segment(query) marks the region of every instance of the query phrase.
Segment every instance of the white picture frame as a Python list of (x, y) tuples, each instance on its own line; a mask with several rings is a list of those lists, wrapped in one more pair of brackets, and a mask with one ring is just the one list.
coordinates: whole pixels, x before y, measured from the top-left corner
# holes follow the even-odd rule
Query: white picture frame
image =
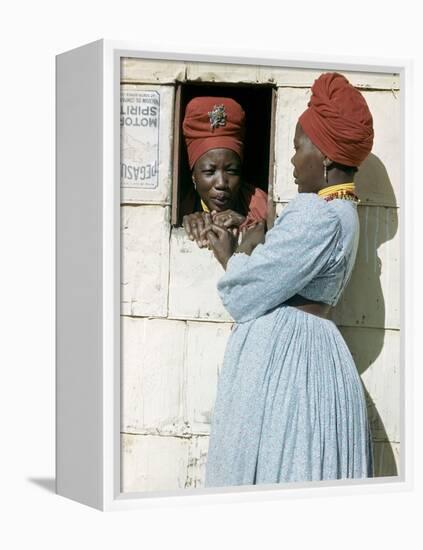
[[(57, 169), (57, 401), (56, 459), (57, 493), (101, 510), (117, 510), (175, 504), (196, 505), (199, 501), (210, 503), (389, 492), (410, 490), (413, 484), (412, 441), (412, 366), (408, 359), (410, 344), (403, 336), (411, 333), (406, 314), (410, 299), (404, 265), (408, 249), (406, 245), (410, 224), (410, 194), (403, 191), (410, 172), (409, 148), (411, 107), (409, 95), (413, 68), (408, 60), (348, 59), (297, 56), (271, 53), (264, 59), (255, 58), (251, 53), (231, 51), (224, 55), (175, 51), (148, 51), (133, 43), (100, 40), (57, 56)], [(120, 136), (119, 113), (120, 89), (120, 61), (124, 56), (155, 60), (179, 60), (214, 63), (230, 63), (321, 70), (343, 70), (378, 73), (398, 73), (400, 77), (401, 99), (401, 200), (406, 210), (401, 235), (401, 455), (399, 476), (359, 480), (345, 480), (207, 489), (184, 489), (166, 492), (122, 493), (120, 489), (120, 177)]]

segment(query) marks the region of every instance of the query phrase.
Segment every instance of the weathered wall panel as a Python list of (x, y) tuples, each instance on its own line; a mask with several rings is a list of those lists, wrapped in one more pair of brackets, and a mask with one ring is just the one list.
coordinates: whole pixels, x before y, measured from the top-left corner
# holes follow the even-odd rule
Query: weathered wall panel
[(356, 262), (350, 281), (339, 301), (333, 315), (335, 322), (342, 325), (396, 329), (400, 329), (400, 305), (399, 300), (400, 278), (400, 237), (398, 223), (399, 209), (394, 208), (359, 206), (358, 210), (360, 222), (360, 239)]
[(377, 441), (374, 444), (374, 469), (375, 477), (396, 476), (401, 474), (401, 466), (400, 443)]
[(293, 142), (295, 133), (295, 130), (299, 115), (305, 110), (310, 97), (310, 89), (278, 88), (275, 130), (275, 179), (273, 193), (273, 198), (275, 202), (290, 201), (297, 193), (297, 188), (294, 182), (293, 173), (293, 166), (291, 163), (291, 159), (294, 154)]
[(357, 191), (363, 204), (374, 204), (388, 206), (399, 206), (401, 201), (400, 192), (401, 172), (402, 168), (401, 163), (400, 91), (362, 91), (372, 113), (375, 133), (374, 144), (371, 154), (362, 165), (356, 177)]
[(216, 286), (218, 280), (224, 273), (223, 269), (215, 259), (212, 252), (207, 249), (200, 249), (195, 242), (188, 239), (183, 228), (172, 230), (170, 245), (169, 314), (171, 318), (214, 320), (221, 321), (232, 321), (221, 303)]
[[(224, 352), (231, 329), (232, 323), (189, 322), (161, 319), (122, 317), (122, 428), (124, 432), (143, 434), (154, 434), (187, 436), (191, 434), (209, 434), (211, 413), (215, 397), (218, 375), (223, 363)], [(213, 343), (212, 353), (209, 345)]]
[(122, 304), (121, 311), (124, 315), (165, 317), (167, 313), (169, 267), (169, 235), (170, 231), (169, 216), (169, 207), (151, 206), (126, 206), (121, 208), (121, 263), (122, 267), (121, 280), (121, 294)]
[[(186, 80), (215, 82), (275, 84), (279, 87), (300, 87), (309, 88), (323, 71), (315, 71), (282, 67), (262, 66), (257, 66), (238, 64), (204, 63), (187, 63)], [(399, 90), (399, 76), (395, 74), (383, 74), (342, 71), (353, 85), (364, 90), (368, 89), (387, 90)]]
[(394, 442), (401, 442), (400, 422), (400, 332), (391, 330), (348, 327), (340, 327), (341, 332), (351, 352), (365, 388), (369, 417), (373, 438), (379, 440), (388, 440)]
[(139, 433), (183, 435), (186, 429), (183, 406), (184, 398), (184, 374), (183, 370), (184, 354), (184, 344), (186, 325), (183, 321), (172, 321), (165, 319), (136, 319), (123, 316), (122, 321), (122, 428), (124, 432)]
[(140, 435), (122, 434), (121, 487), (122, 492), (149, 491), (169, 491), (185, 488), (187, 477), (190, 441), (184, 438), (148, 435)]
[(185, 486), (187, 488), (199, 488), (204, 487), (204, 483), (209, 442), (209, 438), (205, 436), (193, 436), (190, 441), (188, 461), (187, 476)]
[(136, 83), (149, 83), (156, 84), (173, 83), (176, 81), (182, 81), (185, 79), (186, 65), (183, 61), (158, 60), (150, 59), (123, 58), (121, 62), (121, 82)]
[[(281, 67), (268, 67), (262, 66), (258, 68), (258, 81), (265, 83), (269, 82), (274, 83), (279, 87), (305, 87), (309, 89), (322, 72), (328, 72), (325, 70), (309, 70)], [(371, 89), (394, 90), (399, 89), (400, 80), (398, 74), (381, 74), (350, 71), (342, 71), (342, 74), (356, 87), (363, 89)]]
[(186, 403), (187, 419), (193, 433), (198, 434), (209, 434), (210, 428), (211, 416), (216, 394), (218, 375), (223, 363), (224, 352), (231, 329), (232, 323), (187, 322), (188, 328), (184, 361), (186, 376)]
[(258, 79), (258, 67), (249, 65), (231, 64), (199, 63), (189, 63), (187, 66), (187, 80), (194, 81), (214, 82), (235, 83), (257, 83)]

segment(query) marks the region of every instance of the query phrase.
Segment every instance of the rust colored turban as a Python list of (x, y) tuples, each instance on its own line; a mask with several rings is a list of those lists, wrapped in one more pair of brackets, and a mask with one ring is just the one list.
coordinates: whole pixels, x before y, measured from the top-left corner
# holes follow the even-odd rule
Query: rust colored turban
[(374, 135), (373, 128), (373, 119), (363, 95), (349, 83), (345, 77), (338, 73), (325, 73), (316, 79), (311, 89), (312, 95), (308, 104), (308, 108), (299, 118), (299, 122), (303, 130), (317, 148), (332, 161), (348, 166), (358, 167), (365, 160), (372, 148)]
[(237, 153), (242, 160), (243, 155), (245, 124), (245, 113), (241, 106), (233, 99), (218, 97), (196, 97), (187, 104), (182, 128), (188, 152), (189, 163), (191, 170), (198, 158), (210, 149), (219, 148), (227, 148)]

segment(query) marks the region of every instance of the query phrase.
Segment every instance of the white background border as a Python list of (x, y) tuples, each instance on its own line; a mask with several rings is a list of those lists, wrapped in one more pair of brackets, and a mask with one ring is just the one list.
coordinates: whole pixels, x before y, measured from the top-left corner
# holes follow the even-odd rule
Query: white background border
[[(263, 0), (250, 7), (218, 0), (211, 5), (183, 2), (162, 2), (156, 5), (122, 0), (119, 4), (76, 0), (70, 4), (41, 1), (36, 3), (17, 1), (2, 10), (3, 41), (11, 47), (2, 49), (2, 81), (1, 94), (2, 120), (2, 191), (9, 193), (2, 201), (3, 271), (2, 383), (2, 441), (4, 525), (0, 537), (10, 539), (7, 548), (128, 548), (141, 545), (157, 548), (310, 548), (382, 548), (418, 547), (421, 536), (422, 473), (417, 468), (414, 492), (283, 500), (271, 502), (152, 509), (105, 515), (53, 494), (52, 481), (54, 469), (54, 55), (104, 36), (145, 41), (146, 49), (182, 49), (224, 54), (235, 45), (247, 56), (268, 57), (268, 51), (323, 55), (413, 58), (415, 70), (413, 120), (423, 121), (421, 102), (422, 78), (421, 33), (418, 3), (407, 0), (391, 7), (384, 2), (357, 1), (353, 4), (336, 1), (306, 2), (288, 4)], [(407, 154), (415, 153), (412, 163), (415, 178), (408, 179), (408, 200), (403, 222), (409, 239), (405, 245), (408, 260), (406, 278), (409, 290), (407, 348), (406, 362), (416, 366), (412, 381), (415, 393), (415, 419), (422, 418), (422, 370), (417, 362), (421, 325), (417, 316), (421, 298), (411, 294), (411, 282), (420, 280), (421, 247), (413, 245), (411, 221), (415, 222), (415, 235), (422, 234), (419, 205), (423, 204), (421, 177), (417, 180), (422, 140), (416, 122), (408, 138)], [(416, 438), (415, 464), (423, 464), (421, 439)], [(409, 338), (414, 327), (415, 339)]]

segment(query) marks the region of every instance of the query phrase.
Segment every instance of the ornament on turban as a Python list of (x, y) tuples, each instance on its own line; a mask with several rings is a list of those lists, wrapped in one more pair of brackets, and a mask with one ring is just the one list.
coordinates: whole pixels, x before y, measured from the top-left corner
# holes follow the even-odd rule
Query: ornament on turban
[(241, 106), (233, 99), (218, 97), (196, 97), (187, 104), (182, 128), (188, 152), (189, 165), (191, 170), (198, 158), (211, 149), (218, 148), (227, 148), (237, 153), (242, 160), (243, 155), (245, 127), (245, 113)]
[(357, 167), (364, 161), (372, 149), (374, 136), (372, 115), (362, 94), (350, 84), (344, 76), (338, 73), (323, 73), (314, 83), (311, 89), (312, 94), (306, 110), (299, 118), (299, 122), (303, 130), (316, 147), (332, 161), (348, 166)]

